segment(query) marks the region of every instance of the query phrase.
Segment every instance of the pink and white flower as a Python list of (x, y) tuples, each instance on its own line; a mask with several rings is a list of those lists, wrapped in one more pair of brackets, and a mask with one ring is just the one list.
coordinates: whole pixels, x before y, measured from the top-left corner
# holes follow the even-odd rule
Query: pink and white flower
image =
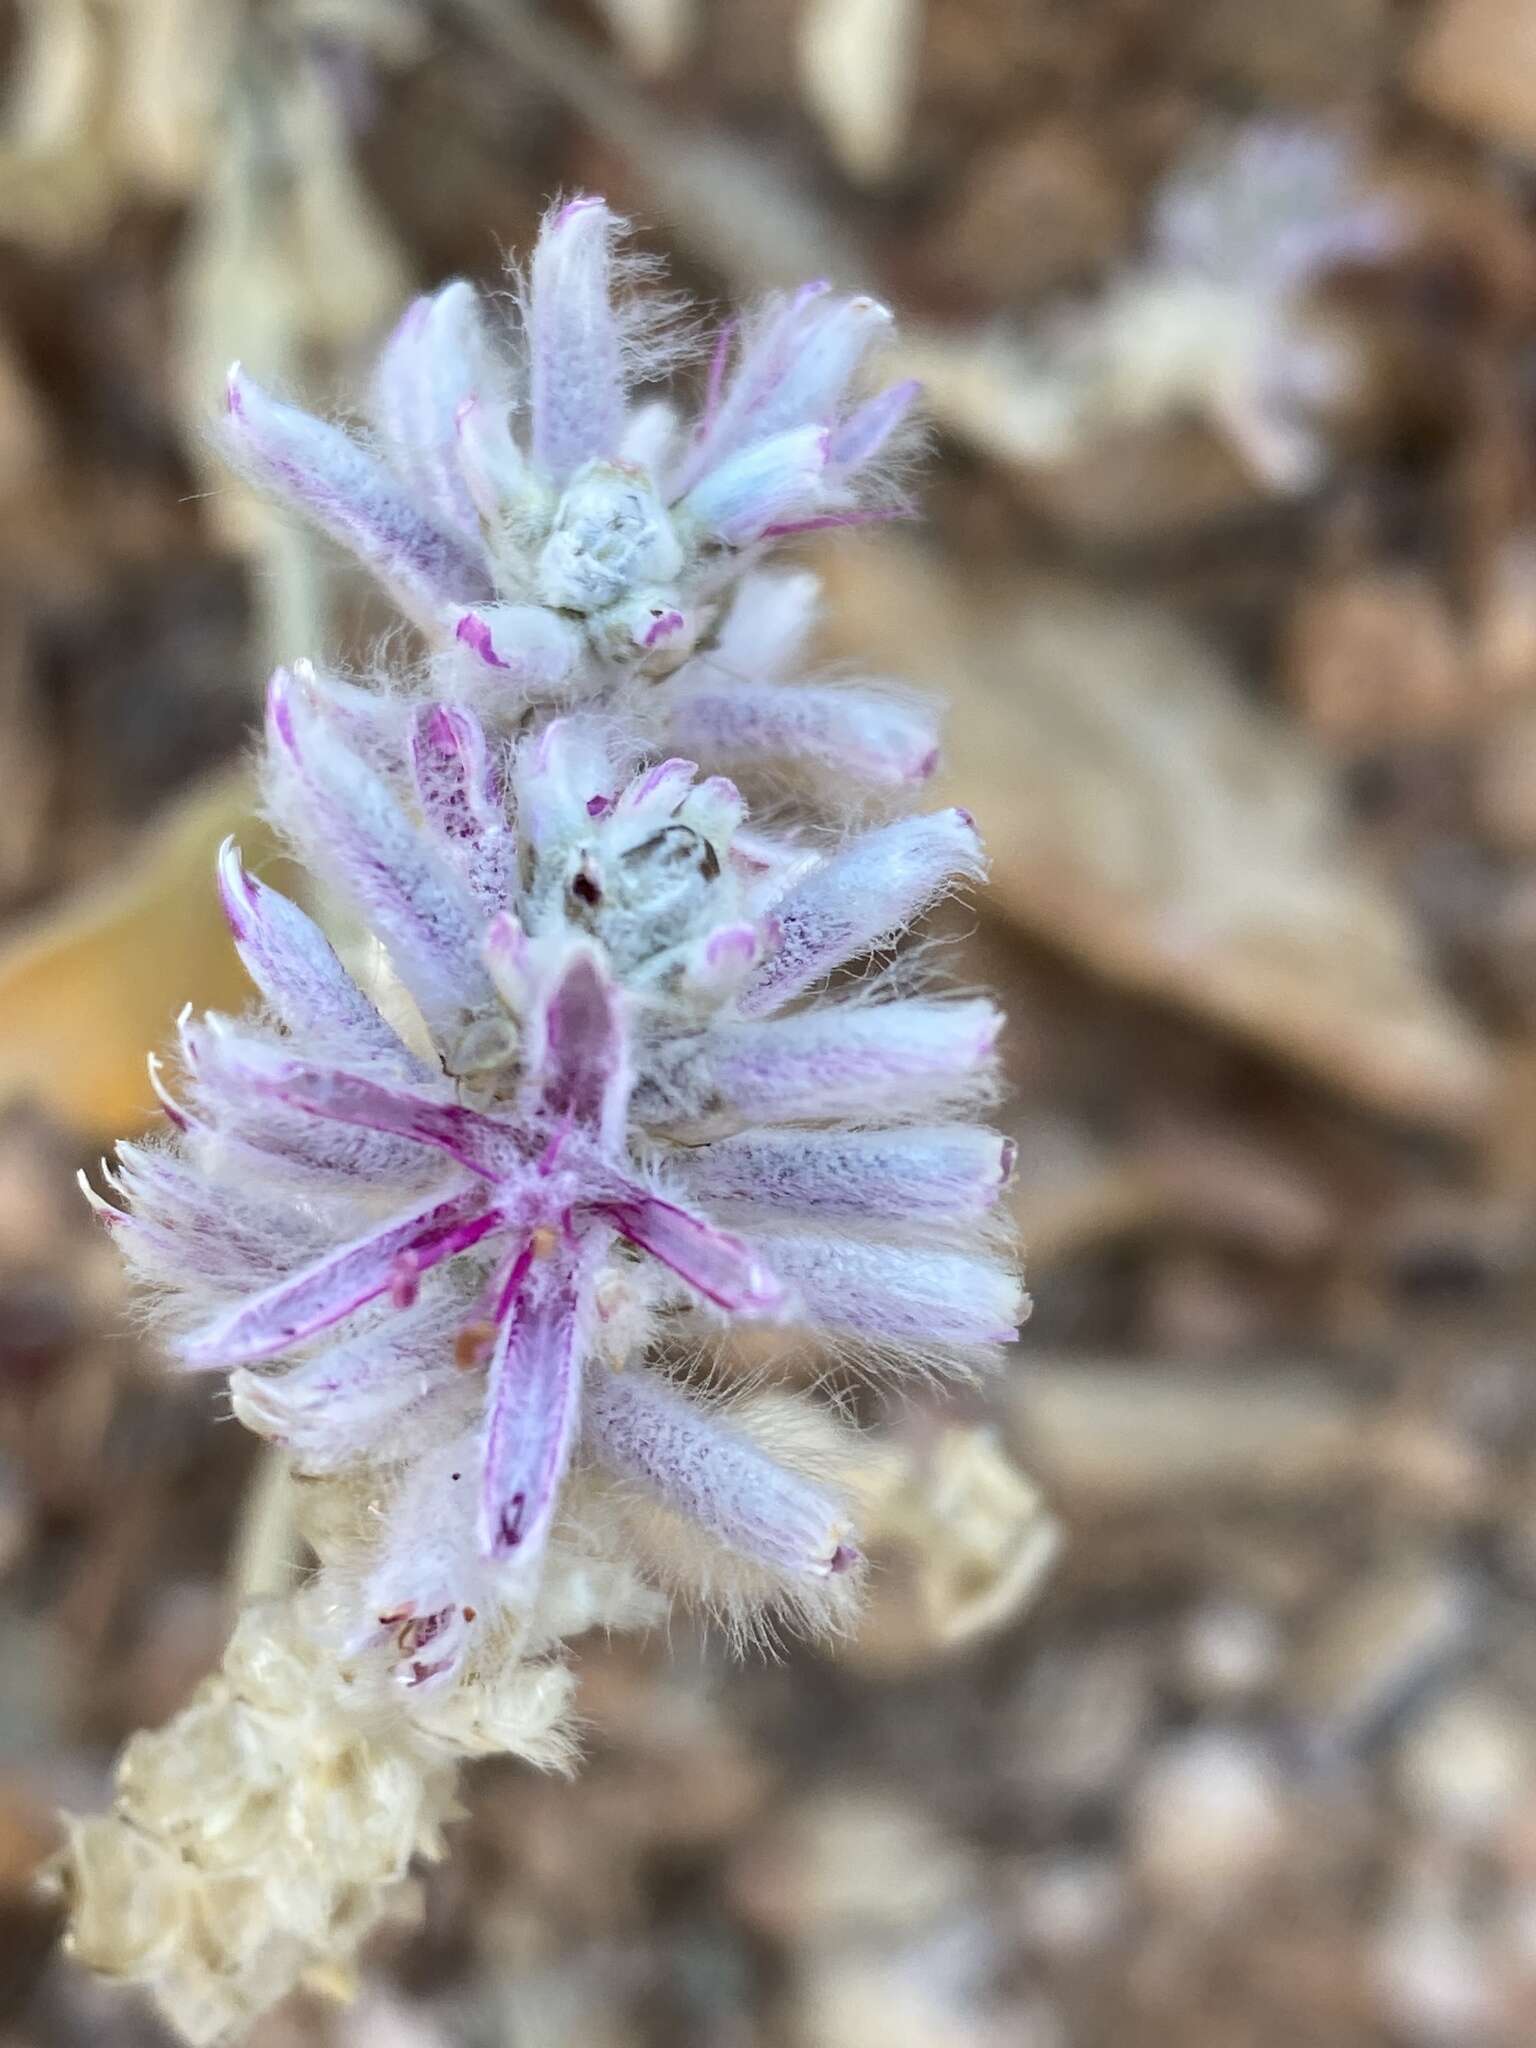
[(307, 669), (273, 679), (268, 713), (269, 797), (310, 869), (365, 925), (381, 955), (368, 995), (306, 912), (247, 872), (227, 846), (218, 873), (232, 932), (265, 1007), (251, 1019), (184, 1018), (174, 1147), (124, 1145), (100, 1212), (163, 1298), (183, 1366), (229, 1372), (237, 1413), (315, 1473), (373, 1467), (394, 1474), (368, 1624), (395, 1636), (402, 1680), (425, 1685), (459, 1669), (474, 1622), (525, 1602), (573, 1460), (650, 1489), (795, 1592), (845, 1574), (856, 1558), (847, 1502), (767, 1457), (667, 1361), (737, 1319), (792, 1323), (880, 1354), (963, 1360), (1013, 1335), (1023, 1301), (988, 1216), (1012, 1164), (1008, 1144), (955, 1114), (985, 1090), (998, 1020), (987, 1003), (826, 986), (896, 937), (982, 860), (974, 825), (958, 810), (893, 821), (828, 852), (749, 834), (735, 786), (678, 758), (636, 768), (608, 723), (590, 716), (554, 721), (510, 751), (496, 748), (467, 708), (423, 705), (413, 714), (407, 759), (390, 779), (348, 741), (346, 704)]

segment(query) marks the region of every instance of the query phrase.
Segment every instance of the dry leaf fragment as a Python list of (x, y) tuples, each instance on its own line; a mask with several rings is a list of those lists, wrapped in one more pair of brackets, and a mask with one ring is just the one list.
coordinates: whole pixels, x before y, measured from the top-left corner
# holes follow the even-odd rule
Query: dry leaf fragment
[(279, 386), (301, 388), (319, 365), (318, 386), (339, 367), (347, 375), (409, 295), (410, 279), (394, 235), (352, 164), (336, 98), (314, 64), (299, 61), (277, 46), (236, 74), (222, 110), (220, 146), (207, 170), (204, 193), (176, 275), (176, 394), (189, 452), (212, 486), (207, 506), (216, 530), (261, 565), (253, 586), (260, 610), (256, 660), (268, 666), (316, 643), (324, 630), (333, 575), (333, 560), (299, 525), (230, 483), (226, 469), (212, 458), (206, 431), (231, 361), (238, 357)]
[[(0, 218), (8, 232), (45, 246), (76, 247), (100, 234), (128, 197), (167, 201), (196, 198), (224, 146), (223, 123), (230, 104), (246, 92), (265, 99), (268, 118), (280, 127), (288, 99), (304, 94), (317, 51), (342, 48), (385, 64), (419, 55), (425, 35), (413, 0), (275, 0), (259, 7), (239, 0), (24, 0), (19, 45), (0, 119)], [(332, 247), (344, 274), (349, 250), (345, 236)], [(343, 110), (334, 92), (333, 125), (342, 126)], [(287, 76), (263, 76), (276, 62)]]
[(1364, 1740), (1433, 1675), (1455, 1664), (1467, 1650), (1478, 1630), (1478, 1602), (1471, 1584), (1434, 1556), (1409, 1554), (1392, 1558), (1350, 1584), (1316, 1620), (1309, 1638), (1301, 1644), (1289, 1671), (1286, 1689), (1293, 1712), (1315, 1736), (1343, 1745)]
[(805, 182), (727, 133), (687, 122), (670, 109), (664, 113), (619, 69), (549, 16), (515, 0), (456, 0), (456, 11), (519, 76), (566, 105), (612, 149), (621, 154), (651, 217), (665, 221), (684, 247), (719, 271), (737, 296), (798, 287), (811, 277), (837, 278), (845, 288), (863, 281), (868, 267), (855, 240), (848, 236)]
[(919, 1426), (875, 1451), (861, 1477), (863, 1535), (877, 1564), (872, 1607), (847, 1653), (857, 1662), (882, 1671), (905, 1670), (1006, 1626), (1032, 1605), (1058, 1555), (1063, 1533), (1035, 1484), (1008, 1454), (992, 1427), (960, 1424)]
[(6, 902), (34, 886), (41, 869), (57, 769), (48, 742), (27, 642), (14, 592), (5, 593), (12, 600), (0, 618), (0, 761), (4, 762), (4, 803), (0, 810), (0, 903)]
[(1069, 1514), (1114, 1511), (1200, 1495), (1269, 1500), (1309, 1499), (1359, 1479), (1373, 1468), (1362, 1406), (1301, 1361), (1262, 1375), (1223, 1369), (1199, 1372), (1163, 1362), (1035, 1357), (1013, 1391), (1013, 1406), (1028, 1452)]
[(1409, 70), (1410, 83), (1418, 99), (1440, 116), (1472, 130), (1480, 139), (1528, 157), (1536, 153), (1536, 4), (1531, 0), (1442, 0), (1429, 17)]
[(821, 124), (838, 161), (851, 178), (861, 184), (878, 184), (896, 166), (907, 131), (923, 22), (922, 0), (808, 0), (801, 20), (798, 51), (801, 79), (807, 102)]
[(600, 9), (632, 70), (646, 79), (661, 77), (677, 67), (690, 49), (698, 24), (697, 0), (599, 0)]
[(1444, 596), (1421, 570), (1370, 568), (1320, 580), (1300, 590), (1290, 622), (1285, 657), (1288, 687), (1307, 723), (1327, 741), (1371, 747), (1390, 739), (1431, 740), (1445, 737), (1470, 722), (1477, 709), (1461, 637)]
[(1026, 118), (976, 157), (959, 192), (922, 239), (923, 262), (943, 285), (953, 284), (961, 301), (998, 306), (1080, 288), (1106, 276), (1117, 262), (1123, 263), (1133, 227), (1132, 198), (1114, 156), (1114, 137), (1086, 131), (1081, 121), (1066, 115), (1054, 121)]
[(249, 860), (257, 860), (271, 847), (268, 832), (256, 817), (248, 777), (229, 773), (200, 788), (168, 814), (121, 873), (65, 899), (0, 951), (0, 1013), (6, 1024), (0, 1059), (0, 1107), (20, 1096), (38, 1100), (66, 1125), (89, 1137), (114, 1135), (140, 1128), (156, 1107), (144, 1064), (147, 1051), (163, 1044), (181, 1004), (238, 1010), (251, 993), (229, 938), (213, 879), (215, 850), (226, 834), (238, 834)]
[(843, 548), (829, 555), (834, 647), (862, 652), (951, 696), (948, 750), (954, 786), (979, 815), (993, 861), (992, 900), (1019, 923), (1112, 979), (1190, 1010), (1338, 1087), (1371, 1108), (1422, 1123), (1468, 1128), (1488, 1107), (1490, 1054), (1478, 1031), (1435, 983), (1402, 908), (1349, 847), (1331, 769), (1300, 737), (1245, 699), (1217, 653), (1168, 612), (1059, 581), (1027, 591), (978, 589), (894, 546)]

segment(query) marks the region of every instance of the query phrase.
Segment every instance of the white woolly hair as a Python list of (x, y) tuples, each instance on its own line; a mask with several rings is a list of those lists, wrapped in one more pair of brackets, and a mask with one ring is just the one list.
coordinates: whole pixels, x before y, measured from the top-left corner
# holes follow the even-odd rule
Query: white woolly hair
[(597, 1491), (575, 1476), (567, 1489), (531, 1601), (486, 1605), (457, 1672), (446, 1686), (405, 1692), (389, 1679), (385, 1654), (347, 1650), (379, 1551), (391, 1482), (388, 1473), (358, 1470), (335, 1477), (294, 1476), (299, 1532), (319, 1562), (310, 1576), (312, 1610), (328, 1614), (339, 1656), (351, 1670), (360, 1708), (371, 1700), (385, 1717), (404, 1715), (414, 1730), (440, 1753), (459, 1755), (515, 1754), (542, 1769), (570, 1773), (579, 1751), (571, 1714), (575, 1686), (563, 1653), (568, 1641), (595, 1628), (617, 1633), (649, 1629), (665, 1620), (665, 1601), (608, 1535)]
[[(938, 437), (935, 425), (923, 415), (920, 397), (892, 430), (877, 454), (857, 470), (859, 497), (870, 505), (899, 513), (911, 511), (910, 487), (930, 458)], [(851, 411), (865, 399), (877, 395), (889, 381), (883, 371), (893, 351), (889, 337), (865, 350), (848, 389), (846, 411)], [(737, 353), (744, 353), (783, 310), (790, 294), (776, 291), (759, 297), (738, 316)]]
[[(606, 1524), (606, 1544), (631, 1557), (665, 1593), (701, 1611), (722, 1630), (735, 1653), (777, 1654), (789, 1636), (825, 1637), (846, 1634), (857, 1616), (863, 1573), (861, 1566), (828, 1578), (789, 1577), (729, 1549), (649, 1489), (589, 1466), (582, 1472), (578, 1495), (590, 1525)], [(831, 1403), (785, 1387), (739, 1382), (734, 1386), (687, 1383), (686, 1392), (778, 1464), (851, 1503), (864, 1446), (862, 1432), (847, 1414)]]
[[(665, 259), (634, 247), (629, 240), (636, 231), (636, 223), (614, 214), (608, 227), (607, 254), (611, 302), (620, 339), (625, 384), (629, 390), (665, 383), (697, 356), (701, 345), (701, 326), (687, 293), (662, 290), (666, 269)], [(531, 280), (531, 258), (527, 264), (509, 256), (506, 260), (511, 300), (526, 334)], [(540, 228), (543, 233), (578, 194), (557, 193), (547, 206)]]
[[(804, 753), (779, 758), (741, 753), (725, 762), (746, 801), (753, 831), (765, 835), (787, 834), (832, 850), (846, 838), (892, 815), (923, 807), (923, 787), (862, 781), (833, 760), (821, 762)], [(853, 664), (817, 664), (801, 672), (770, 679), (783, 688), (845, 693), (850, 698), (874, 693), (895, 712), (928, 713), (936, 702), (933, 694), (893, 679), (872, 675)], [(741, 671), (706, 642), (694, 658), (700, 675), (711, 675), (724, 683), (740, 679)], [(638, 713), (656, 724), (665, 713), (664, 687), (634, 685)]]
[[(677, 1306), (664, 1323), (663, 1338), (669, 1347), (688, 1354), (692, 1363), (681, 1371), (690, 1393), (697, 1384), (709, 1392), (729, 1393), (776, 1384), (807, 1388), (843, 1408), (848, 1400), (872, 1391), (897, 1400), (919, 1399), (932, 1392), (977, 1384), (996, 1375), (1004, 1361), (1002, 1346), (891, 1339), (811, 1325), (783, 1332), (722, 1330), (717, 1313), (704, 1305)], [(1020, 1315), (1028, 1317), (1031, 1300), (1023, 1295)], [(772, 1247), (766, 1233), (760, 1234), (769, 1261)]]

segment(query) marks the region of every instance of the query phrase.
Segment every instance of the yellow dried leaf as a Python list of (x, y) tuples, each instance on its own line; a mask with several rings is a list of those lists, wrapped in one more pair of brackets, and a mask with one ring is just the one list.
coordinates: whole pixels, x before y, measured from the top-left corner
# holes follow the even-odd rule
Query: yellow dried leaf
[(230, 772), (193, 792), (163, 820), (121, 872), (72, 896), (11, 941), (0, 954), (0, 1107), (19, 1096), (38, 1100), (82, 1135), (107, 1138), (142, 1127), (156, 1107), (144, 1066), (147, 1052), (163, 1045), (182, 1004), (238, 1010), (252, 993), (227, 932), (214, 881), (214, 853), (225, 835), (236, 834), (249, 861), (262, 860), (271, 850), (270, 832), (256, 816), (249, 776)]

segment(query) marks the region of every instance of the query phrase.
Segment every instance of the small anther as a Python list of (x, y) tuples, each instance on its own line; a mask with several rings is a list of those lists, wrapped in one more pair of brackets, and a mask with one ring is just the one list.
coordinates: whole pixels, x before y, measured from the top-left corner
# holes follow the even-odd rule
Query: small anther
[(472, 1370), (484, 1364), (495, 1342), (496, 1326), (490, 1321), (478, 1319), (465, 1324), (456, 1334), (454, 1344), (454, 1363), (457, 1368), (464, 1371)]

